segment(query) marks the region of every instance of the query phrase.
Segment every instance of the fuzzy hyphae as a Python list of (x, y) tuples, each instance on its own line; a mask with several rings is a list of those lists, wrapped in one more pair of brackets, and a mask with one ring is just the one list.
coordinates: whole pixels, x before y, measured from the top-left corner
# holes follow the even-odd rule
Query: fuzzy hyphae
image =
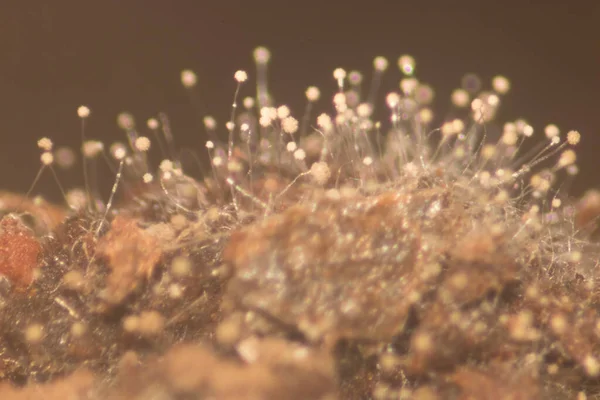
[[(494, 118), (511, 84), (504, 76), (495, 77), (487, 91), (472, 74), (451, 95), (450, 119), (442, 120), (430, 109), (434, 91), (415, 77), (415, 60), (406, 54), (398, 59), (399, 89), (387, 92), (379, 86), (389, 65), (385, 57), (376, 57), (368, 85), (359, 71), (334, 70), (334, 95), (326, 102), (316, 86), (306, 88), (307, 107), (297, 114), (272, 99), (267, 82), (268, 49), (256, 48), (256, 94), (244, 98), (247, 72), (237, 71), (230, 119), (221, 127), (212, 116), (204, 116), (206, 141), (197, 158), (205, 161), (205, 176), (191, 176), (177, 153), (167, 118), (163, 113), (139, 128), (129, 113), (117, 117), (127, 141), (108, 146), (84, 136), (91, 112), (85, 105), (77, 110), (82, 123), (82, 161), (85, 185), (64, 193), (67, 206), (53, 206), (41, 200), (3, 192), (0, 231), (0, 362), (0, 393), (17, 398), (42, 390), (57, 398), (67, 393), (77, 398), (253, 398), (361, 398), (394, 399), (511, 398), (544, 399), (600, 396), (600, 326), (597, 274), (598, 247), (592, 239), (600, 209), (600, 196), (592, 191), (577, 203), (570, 199), (566, 189), (577, 170), (575, 149), (581, 134), (573, 130), (563, 134), (551, 123), (539, 135), (524, 119), (498, 124)], [(101, 157), (114, 169), (116, 180), (107, 203), (98, 195), (93, 173)], [(72, 152), (55, 150), (51, 139), (41, 138), (41, 172), (72, 160)], [(190, 69), (180, 74), (184, 88), (194, 94), (197, 77)], [(151, 160), (156, 149), (164, 157), (156, 169)]]

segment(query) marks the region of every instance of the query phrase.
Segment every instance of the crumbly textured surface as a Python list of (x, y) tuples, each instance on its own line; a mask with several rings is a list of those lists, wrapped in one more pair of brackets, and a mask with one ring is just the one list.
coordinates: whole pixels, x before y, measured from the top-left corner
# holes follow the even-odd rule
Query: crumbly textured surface
[[(227, 143), (207, 142), (212, 165), (211, 177), (196, 180), (184, 174), (177, 160), (165, 160), (154, 175), (146, 158), (150, 140), (131, 140), (132, 146), (115, 150), (122, 193), (106, 214), (98, 205), (63, 208), (10, 193), (0, 193), (0, 398), (5, 399), (67, 399), (464, 399), (600, 399), (600, 300), (596, 222), (600, 212), (600, 195), (592, 191), (576, 202), (554, 188), (569, 178), (576, 157), (566, 149), (552, 166), (539, 167), (548, 151), (578, 144), (579, 133), (572, 131), (562, 143), (554, 127), (545, 129), (550, 145), (523, 161), (515, 155), (530, 129), (523, 121), (504, 126), (501, 139), (493, 143), (485, 137), (504, 87), (473, 96), (472, 115), (443, 124), (439, 143), (429, 139), (426, 85), (403, 79), (401, 95), (386, 97), (393, 121), (385, 136), (371, 117), (373, 103), (361, 102), (357, 87), (344, 88), (345, 70), (335, 70), (340, 91), (334, 98), (335, 114), (318, 116), (316, 130), (300, 124), (284, 108), (262, 107), (258, 116), (247, 110), (228, 129), (235, 133)], [(122, 127), (134, 138), (133, 122), (123, 116)], [(406, 74), (412, 74), (411, 58), (401, 58)], [(318, 96), (315, 88), (306, 94), (313, 103)], [(248, 77), (238, 71), (235, 79), (242, 84)], [(379, 74), (388, 66), (378, 57)], [(260, 133), (261, 140), (252, 138), (253, 129)], [(44, 152), (53, 146), (44, 140)]]

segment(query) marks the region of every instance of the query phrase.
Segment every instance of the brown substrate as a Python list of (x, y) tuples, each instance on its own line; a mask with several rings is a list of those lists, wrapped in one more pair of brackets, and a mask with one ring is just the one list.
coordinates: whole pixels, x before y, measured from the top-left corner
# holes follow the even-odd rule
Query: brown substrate
[(373, 190), (340, 190), (337, 196), (317, 194), (270, 216), (255, 215), (242, 224), (231, 206), (184, 212), (158, 193), (150, 200), (120, 207), (110, 222), (100, 225), (99, 218), (83, 213), (70, 216), (55, 227), (37, 223), (46, 211), (33, 209), (33, 230), (11, 213), (0, 221), (0, 273), (0, 399), (54, 398), (91, 399), (337, 399), (537, 399), (600, 398), (600, 296), (596, 279), (581, 272), (591, 270), (598, 250), (589, 242), (581, 255), (567, 252), (567, 241), (585, 240), (571, 233), (567, 217), (551, 227), (525, 223), (527, 214), (505, 204), (495, 204), (459, 182), (449, 185), (436, 178)]

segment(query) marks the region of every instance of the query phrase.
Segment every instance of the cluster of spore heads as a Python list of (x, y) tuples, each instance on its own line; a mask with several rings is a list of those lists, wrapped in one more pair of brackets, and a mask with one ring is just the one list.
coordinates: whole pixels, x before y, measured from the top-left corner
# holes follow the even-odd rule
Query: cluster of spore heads
[[(504, 76), (493, 77), (490, 90), (480, 90), (481, 82), (470, 74), (452, 94), (452, 117), (441, 122), (430, 107), (435, 93), (415, 77), (415, 60), (409, 55), (399, 57), (400, 88), (384, 94), (386, 110), (376, 110), (382, 78), (390, 64), (384, 56), (375, 58), (370, 85), (360, 72), (336, 68), (333, 74), (336, 89), (330, 105), (322, 104), (318, 87), (306, 89), (307, 108), (296, 117), (286, 105), (275, 104), (267, 88), (268, 49), (256, 48), (256, 95), (244, 98), (246, 71), (236, 71), (232, 115), (221, 130), (214, 117), (204, 116), (206, 173), (203, 177), (189, 177), (175, 151), (168, 119), (162, 113), (141, 129), (127, 112), (117, 117), (127, 142), (109, 145), (85, 137), (91, 110), (81, 105), (83, 188), (63, 192), (67, 206), (54, 206), (41, 199), (7, 193), (0, 194), (0, 376), (0, 393), (20, 399), (43, 390), (51, 397), (96, 398), (273, 398), (345, 398), (409, 399), (518, 398), (537, 399), (600, 398), (600, 325), (595, 224), (600, 211), (600, 195), (592, 191), (575, 203), (564, 189), (577, 173), (575, 146), (581, 141), (577, 130), (563, 134), (551, 123), (535, 141), (534, 128), (522, 119), (499, 125), (494, 118), (511, 84)], [(73, 164), (75, 153), (41, 138), (41, 172)], [(98, 194), (90, 173), (103, 157), (117, 177), (107, 203)], [(198, 78), (191, 70), (181, 73), (182, 85), (193, 95)], [(163, 159), (154, 170), (150, 149), (160, 148)]]

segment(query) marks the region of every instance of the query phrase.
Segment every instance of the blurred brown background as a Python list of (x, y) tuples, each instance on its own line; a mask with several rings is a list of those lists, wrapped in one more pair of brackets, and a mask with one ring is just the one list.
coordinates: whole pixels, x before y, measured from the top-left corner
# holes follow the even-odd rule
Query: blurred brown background
[[(265, 45), (272, 50), (270, 85), (277, 101), (288, 103), (300, 114), (304, 106), (304, 88), (315, 83), (325, 94), (336, 88), (330, 72), (338, 66), (370, 72), (373, 56), (387, 55), (394, 66), (399, 54), (410, 53), (417, 59), (417, 76), (437, 89), (436, 109), (443, 111), (448, 104), (448, 96), (466, 72), (477, 72), (487, 85), (491, 77), (500, 72), (511, 79), (513, 88), (502, 108), (500, 119), (526, 118), (540, 134), (547, 123), (554, 122), (564, 131), (577, 128), (583, 135), (579, 152), (581, 173), (573, 187), (576, 194), (590, 185), (600, 187), (600, 101), (600, 0), (516, 2), (402, 1), (240, 1), (17, 1), (7, 0), (0, 2), (0, 188), (21, 191), (28, 189), (40, 165), (36, 139), (50, 135), (56, 144), (78, 145), (80, 132), (76, 109), (83, 103), (92, 109), (87, 136), (110, 142), (123, 139), (115, 123), (117, 112), (132, 111), (140, 124), (161, 110), (170, 116), (177, 144), (203, 152), (199, 121), (204, 110), (194, 110), (178, 80), (181, 69), (191, 68), (199, 74), (199, 91), (207, 110), (222, 123), (226, 120), (234, 91), (233, 72), (238, 69), (253, 70), (251, 52), (256, 45)], [(48, 173), (35, 191), (57, 196), (56, 186)], [(79, 169), (63, 177), (64, 186), (78, 186), (83, 180)], [(382, 84), (389, 90), (397, 85), (398, 73), (393, 71)], [(109, 175), (103, 184), (109, 189), (114, 176)], [(252, 85), (248, 85), (244, 94), (251, 94)], [(329, 107), (323, 98), (320, 107)]]

